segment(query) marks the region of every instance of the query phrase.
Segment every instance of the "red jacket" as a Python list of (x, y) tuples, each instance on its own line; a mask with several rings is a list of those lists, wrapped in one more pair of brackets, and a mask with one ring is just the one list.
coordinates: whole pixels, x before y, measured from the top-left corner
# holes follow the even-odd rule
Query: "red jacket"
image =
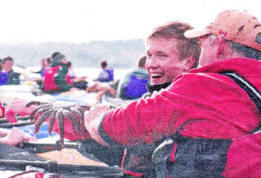
[(149, 98), (136, 101), (124, 108), (117, 109), (106, 114), (99, 130), (102, 137), (107, 141), (114, 141), (121, 144), (132, 145), (142, 142), (151, 143), (165, 136), (174, 134), (178, 129), (182, 128), (181, 135), (192, 137), (215, 138), (234, 139), (228, 151), (226, 168), (222, 176), (229, 177), (259, 177), (261, 173), (261, 134), (245, 136), (256, 128), (260, 121), (260, 113), (255, 105), (245, 91), (231, 79), (218, 73), (226, 71), (232, 71), (241, 75), (261, 91), (261, 62), (251, 59), (241, 58), (224, 60), (183, 74), (174, 79), (171, 86), (166, 89), (154, 94)]
[[(182, 135), (192, 137), (219, 138), (234, 139), (228, 151), (226, 168), (222, 176), (229, 177), (257, 177), (261, 175), (261, 133), (253, 135), (243, 136), (255, 129), (260, 121), (259, 112), (245, 91), (238, 86), (233, 80), (223, 75), (217, 74), (223, 71), (232, 71), (236, 72), (245, 78), (251, 83), (261, 92), (261, 62), (251, 59), (240, 59), (226, 60), (185, 73), (176, 78), (170, 87), (157, 93), (154, 93), (152, 97), (136, 101), (124, 108), (120, 108), (106, 114), (102, 123), (100, 133), (106, 137), (115, 141), (121, 144), (132, 145), (142, 142), (150, 143), (167, 135), (173, 135), (178, 129), (183, 127)], [(71, 122), (65, 119), (65, 137), (74, 140), (78, 140), (85, 138), (75, 133), (72, 128)], [(54, 131), (58, 132), (58, 127), (56, 122)], [(89, 138), (88, 132), (84, 137)]]
[(243, 89), (231, 79), (218, 73), (224, 71), (232, 71), (236, 72), (245, 78), (251, 83), (261, 92), (261, 62), (251, 59), (246, 59), (238, 58), (234, 59), (224, 60), (217, 63), (200, 68), (181, 75), (174, 79), (171, 86), (166, 89), (154, 94), (149, 98), (136, 101), (132, 103), (125, 108), (119, 108), (107, 114), (104, 119), (102, 125), (101, 133), (106, 135), (113, 140), (119, 143), (127, 145), (133, 145), (142, 142), (151, 143), (165, 136), (174, 134), (179, 128), (183, 127), (183, 131), (180, 132), (181, 135), (191, 137), (216, 138), (221, 138), (230, 139), (239, 137), (248, 133), (257, 127), (260, 119), (259, 112), (255, 105)]
[[(192, 137), (216, 138), (235, 139), (228, 150), (226, 167), (223, 176), (228, 177), (257, 177), (261, 175), (261, 133), (242, 137), (256, 128), (260, 121), (259, 111), (244, 90), (239, 87), (233, 80), (219, 73), (225, 71), (232, 71), (236, 72), (245, 78), (251, 83), (261, 92), (261, 62), (251, 59), (246, 59), (238, 58), (236, 59), (229, 59), (197, 69), (191, 71), (178, 76), (168, 88), (152, 95), (152, 97), (136, 101), (124, 108), (117, 109), (109, 113), (105, 116), (101, 126), (100, 133), (107, 138), (111, 139), (121, 144), (132, 145), (142, 142), (150, 143), (163, 137), (169, 135), (173, 135), (178, 129), (183, 127), (182, 135)], [(84, 136), (78, 134), (73, 131), (71, 122), (65, 118), (65, 137), (71, 140), (79, 140), (90, 137), (88, 133)], [(55, 120), (54, 131), (58, 132), (58, 126)]]

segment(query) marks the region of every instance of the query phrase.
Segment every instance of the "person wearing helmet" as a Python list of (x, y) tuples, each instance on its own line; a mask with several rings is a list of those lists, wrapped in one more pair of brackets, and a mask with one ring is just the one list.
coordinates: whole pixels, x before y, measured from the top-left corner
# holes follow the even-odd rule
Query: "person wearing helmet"
[[(163, 90), (153, 93), (151, 97), (135, 101), (124, 107), (111, 110), (109, 106), (98, 106), (85, 113), (85, 127), (93, 139), (99, 143), (108, 146), (118, 145), (132, 146), (152, 143), (167, 137), (168, 139), (154, 151), (152, 159), (156, 165), (157, 177), (213, 177), (230, 176), (229, 172), (222, 173), (231, 162), (227, 162), (227, 152), (233, 140), (246, 135), (254, 131), (260, 123), (260, 113), (255, 103), (245, 90), (223, 72), (231, 72), (248, 81), (249, 86), (261, 92), (261, 61), (261, 23), (253, 15), (237, 10), (228, 10), (220, 13), (214, 22), (201, 31), (192, 30), (185, 33), (186, 38), (200, 38), (202, 50), (199, 61), (201, 67), (181, 74), (173, 80), (170, 86)], [(244, 171), (250, 168), (259, 168), (249, 175), (260, 175), (260, 158), (256, 158), (248, 167), (243, 167)], [(152, 75), (155, 82), (160, 81), (162, 74), (155, 71)], [(236, 176), (250, 177), (242, 172)], [(240, 160), (238, 167), (245, 164), (244, 160)], [(162, 61), (166, 55), (160, 54)], [(147, 59), (151, 59), (150, 52)]]

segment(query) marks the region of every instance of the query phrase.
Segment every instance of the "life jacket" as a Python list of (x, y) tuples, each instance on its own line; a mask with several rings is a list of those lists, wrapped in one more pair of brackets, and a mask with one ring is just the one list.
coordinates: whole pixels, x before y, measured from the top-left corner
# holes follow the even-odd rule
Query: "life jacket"
[[(55, 84), (55, 74), (57, 73), (61, 66), (59, 64), (58, 66), (47, 68), (44, 75), (44, 91), (57, 91), (59, 90), (59, 86)], [(69, 76), (67, 74), (65, 77), (66, 82), (71, 85), (72, 85), (72, 82)]]
[[(227, 160), (235, 164), (235, 160), (241, 160), (236, 158), (241, 157), (240, 152), (233, 154), (233, 150), (244, 143), (245, 146), (244, 151), (248, 147), (252, 149), (253, 145), (245, 145), (247, 144), (251, 144), (250, 139), (255, 137), (254, 132), (260, 129), (261, 123), (255, 130), (251, 132), (249, 136), (244, 136), (239, 139), (232, 140), (220, 139), (192, 138), (183, 136), (178, 133), (184, 128), (179, 129), (174, 136), (169, 137), (157, 147), (154, 151), (152, 155), (152, 160), (155, 166), (157, 177), (167, 177), (172, 176), (176, 178), (187, 177), (221, 177), (223, 173), (223, 176), (230, 177), (237, 177), (229, 175), (231, 172), (234, 174), (233, 170), (233, 166), (227, 167), (226, 168)], [(235, 73), (225, 72), (220, 74), (222, 74), (232, 79), (243, 89), (244, 89), (251, 99), (256, 105), (261, 113), (261, 95), (259, 91), (250, 83), (241, 76)], [(233, 158), (227, 158), (229, 148), (230, 152), (230, 155), (233, 155)], [(252, 165), (252, 168), (250, 165), (247, 170), (250, 170), (256, 167)], [(237, 175), (238, 178), (244, 175)], [(229, 147), (233, 145), (233, 149), (231, 148)], [(248, 171), (242, 171), (245, 173)]]
[(0, 85), (3, 85), (7, 83), (8, 79), (8, 73), (6, 72), (0, 72)]
[(44, 77), (47, 67), (43, 68), (42, 67), (41, 73), (41, 77)]
[(114, 79), (114, 73), (113, 69), (104, 69), (104, 71), (108, 73), (108, 77), (109, 76), (107, 80), (106, 79), (107, 82), (115, 80)]
[(124, 85), (125, 93), (126, 98), (131, 99), (135, 99), (139, 98), (145, 93), (148, 91), (146, 85), (148, 83), (148, 79), (141, 78), (136, 76), (137, 75), (131, 75), (128, 83), (125, 87)]
[(56, 67), (47, 68), (44, 75), (44, 90), (47, 91), (59, 90), (59, 88), (55, 83), (54, 79), (55, 75), (59, 69), (61, 67), (59, 66), (54, 66)]

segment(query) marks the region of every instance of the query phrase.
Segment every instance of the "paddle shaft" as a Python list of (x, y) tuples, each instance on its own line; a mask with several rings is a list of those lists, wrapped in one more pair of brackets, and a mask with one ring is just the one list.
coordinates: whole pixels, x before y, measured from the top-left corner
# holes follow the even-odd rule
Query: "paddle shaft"
[[(56, 150), (61, 150), (62, 148), (60, 146), (60, 142), (59, 140), (55, 143), (34, 143), (24, 142), (23, 145), (23, 149), (29, 151), (29, 152), (38, 153), (51, 151)], [(68, 148), (79, 149), (81, 145), (80, 143), (76, 143), (70, 142), (72, 143), (65, 143), (63, 147), (64, 148)]]
[(2, 165), (19, 167), (24, 168), (30, 165), (30, 166), (39, 167), (46, 169), (48, 171), (54, 172), (58, 170), (77, 171), (91, 171), (95, 169), (99, 169), (108, 168), (112, 170), (117, 170), (120, 168), (116, 167), (98, 166), (88, 165), (70, 164), (63, 164), (52, 161), (34, 161), (20, 160), (16, 160), (0, 159), (0, 164)]

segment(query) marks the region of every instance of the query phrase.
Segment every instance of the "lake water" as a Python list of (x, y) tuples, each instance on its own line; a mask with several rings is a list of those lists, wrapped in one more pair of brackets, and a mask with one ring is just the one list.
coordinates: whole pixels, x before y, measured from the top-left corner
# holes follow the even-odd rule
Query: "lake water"
[[(84, 76), (88, 76), (88, 78), (89, 80), (97, 78), (97, 77), (101, 70), (100, 68), (74, 68), (74, 71), (75, 75), (79, 77)], [(122, 79), (125, 75), (127, 73), (131, 71), (133, 69), (119, 69), (115, 68), (114, 71), (114, 78), (115, 80)], [(28, 67), (28, 70), (31, 71), (36, 71), (41, 70), (37, 67)]]
[[(75, 75), (78, 76), (88, 76), (89, 79), (93, 79), (97, 78), (98, 74), (100, 73), (101, 69), (97, 68), (76, 68), (75, 70), (74, 68)], [(114, 78), (115, 80), (123, 78), (125, 75), (127, 73), (131, 71), (131, 69), (114, 69)]]

